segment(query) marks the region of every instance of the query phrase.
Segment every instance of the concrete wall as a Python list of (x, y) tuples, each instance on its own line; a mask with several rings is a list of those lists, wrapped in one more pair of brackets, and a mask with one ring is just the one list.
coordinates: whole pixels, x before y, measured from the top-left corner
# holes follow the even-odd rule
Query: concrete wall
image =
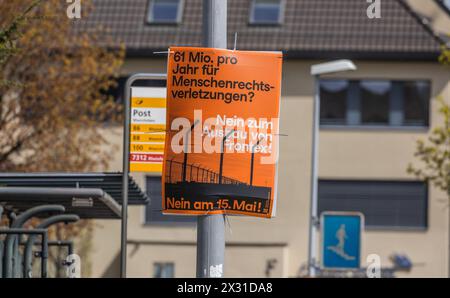
[[(266, 277), (266, 265), (269, 260), (277, 260), (270, 276), (288, 277), (296, 276), (307, 257), (309, 203), (313, 81), (309, 73), (310, 66), (319, 61), (285, 61), (283, 68), (283, 82), (280, 133), (288, 135), (280, 140), (279, 180), (278, 191), (278, 210), (276, 218), (268, 220), (245, 217), (230, 217), (226, 235), (227, 243), (225, 275), (229, 277)], [(337, 130), (321, 130), (320, 137), (319, 176), (323, 178), (412, 179), (406, 172), (407, 163), (414, 161), (413, 154), (416, 140), (427, 136), (428, 130), (412, 130), (356, 130), (342, 129)], [(362, 256), (363, 266), (368, 254), (375, 253), (382, 256), (382, 266), (389, 266), (388, 256), (394, 252), (403, 252), (409, 255), (416, 266), (407, 276), (416, 277), (446, 276), (448, 272), (449, 214), (444, 194), (430, 186), (429, 201), (429, 228), (423, 231), (385, 230), (370, 230), (365, 232)], [(131, 207), (129, 215), (129, 231), (128, 276), (151, 277), (153, 273), (153, 261), (174, 261), (176, 277), (195, 277), (195, 248), (196, 232), (195, 227), (163, 227), (143, 225), (144, 207)], [(440, 93), (450, 102), (449, 70), (432, 63), (389, 63), (357, 61), (358, 71), (339, 75), (344, 78), (432, 79), (432, 125), (437, 125), (441, 121), (436, 112), (438, 107), (435, 98)], [(117, 275), (120, 229), (119, 221), (98, 221), (95, 231), (94, 244), (95, 250), (92, 256), (94, 277)], [(128, 59), (124, 68), (124, 73), (143, 72), (165, 72), (165, 60), (152, 60)], [(121, 128), (116, 128), (110, 139), (112, 143), (121, 144)], [(121, 152), (117, 151), (111, 170), (121, 170)], [(136, 179), (145, 187), (144, 175), (136, 175)], [(108, 128), (110, 133), (114, 128)]]

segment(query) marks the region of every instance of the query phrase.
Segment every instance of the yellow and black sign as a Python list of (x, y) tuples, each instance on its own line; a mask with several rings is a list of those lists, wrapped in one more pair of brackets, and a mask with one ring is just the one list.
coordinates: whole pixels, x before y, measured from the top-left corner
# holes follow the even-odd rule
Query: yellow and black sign
[(129, 158), (130, 164), (130, 172), (143, 172), (162, 173), (162, 168), (165, 136), (166, 106), (166, 88), (158, 87), (132, 87), (131, 112), (130, 139), (130, 154)]

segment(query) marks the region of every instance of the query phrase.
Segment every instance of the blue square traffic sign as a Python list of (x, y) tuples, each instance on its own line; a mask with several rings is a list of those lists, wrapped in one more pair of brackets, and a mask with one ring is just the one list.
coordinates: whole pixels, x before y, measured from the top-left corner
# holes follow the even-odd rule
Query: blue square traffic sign
[(361, 233), (363, 226), (363, 216), (361, 213), (353, 212), (323, 212), (321, 215), (321, 231), (322, 243), (321, 247), (322, 255), (322, 267), (328, 269), (355, 269), (360, 267), (361, 241)]

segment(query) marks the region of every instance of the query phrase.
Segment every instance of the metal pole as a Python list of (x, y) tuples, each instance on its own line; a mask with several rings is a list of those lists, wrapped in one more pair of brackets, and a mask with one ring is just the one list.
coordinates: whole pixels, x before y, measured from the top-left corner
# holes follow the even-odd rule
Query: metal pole
[(186, 180), (187, 163), (188, 153), (188, 140), (191, 139), (187, 137), (191, 134), (187, 134), (184, 141), (185, 142), (184, 151), (185, 149), (184, 155), (182, 169), (182, 182), (185, 182)]
[[(4, 277), (9, 278), (14, 277), (14, 261), (18, 262), (15, 258), (18, 251), (13, 251), (15, 245), (18, 245), (20, 237), (16, 235), (8, 235), (5, 240), (4, 257), (4, 267), (3, 269)], [(64, 207), (60, 205), (41, 205), (29, 209), (24, 212), (17, 217), (11, 225), (11, 229), (22, 227), (24, 223), (31, 218), (41, 213), (57, 212), (61, 213), (65, 211)]]
[(43, 236), (41, 250), (42, 248), (41, 255), (41, 278), (47, 278), (47, 272), (48, 254), (48, 236), (46, 232)]
[(314, 277), (316, 276), (316, 268), (318, 248), (317, 247), (317, 228), (319, 223), (318, 214), (318, 196), (317, 198), (318, 190), (318, 152), (319, 144), (318, 140), (319, 134), (320, 108), (319, 77), (315, 75), (315, 91), (313, 107), (313, 119), (312, 142), (311, 174), (311, 189), (310, 208), (309, 231), (309, 239), (308, 262), (308, 270), (309, 276)]
[[(199, 216), (197, 228), (197, 277), (203, 278), (210, 277), (223, 277), (223, 269), (225, 249), (225, 216), (220, 214), (218, 215), (213, 215)], [(204, 45), (207, 47), (222, 48), (227, 48), (227, 0), (203, 0), (203, 15)]]
[[(40, 235), (42, 236), (41, 247), (41, 277), (43, 278), (47, 277), (47, 269), (48, 247), (48, 239), (47, 230), (45, 229), (33, 229), (13, 228), (10, 228), (6, 229), (0, 229), (0, 235), (3, 234), (9, 235), (14, 234), (19, 234)], [(5, 277), (9, 277), (7, 276), (2, 276)]]
[(221, 149), (220, 161), (219, 172), (219, 184), (222, 184), (223, 176), (223, 162), (225, 150), (225, 143), (228, 138), (234, 131), (235, 130), (231, 130), (222, 140)]
[[(32, 278), (32, 269), (33, 259), (32, 250), (35, 243), (36, 238), (34, 235), (30, 235), (27, 241), (26, 245), (24, 249), (23, 274), (24, 278)], [(58, 215), (48, 218), (40, 223), (35, 229), (47, 229), (48, 227), (57, 223), (63, 222), (67, 223), (72, 222), (76, 222), (80, 220), (79, 216), (74, 214), (61, 214), (63, 215)]]
[(166, 178), (170, 184), (171, 182), (171, 177), (172, 169), (173, 157), (172, 159), (168, 161), (169, 165), (169, 173), (168, 178), (166, 175)]
[(254, 185), (253, 184), (253, 178), (254, 162), (254, 157), (255, 153), (254, 151), (256, 147), (257, 146), (258, 146), (261, 140), (262, 139), (258, 139), (257, 143), (252, 147), (251, 159), (250, 172), (250, 186)]
[(129, 171), (130, 134), (131, 102), (131, 87), (134, 82), (138, 80), (148, 80), (167, 79), (167, 74), (153, 74), (139, 73), (131, 76), (127, 79), (124, 92), (124, 107), (125, 116), (124, 114), (123, 147), (123, 166), (122, 189), (122, 203), (121, 226), (121, 242), (120, 265), (120, 277), (125, 279), (126, 275), (127, 247), (127, 229), (128, 207), (128, 193)]
[[(67, 240), (51, 240), (47, 241), (49, 247), (55, 246), (58, 247), (67, 247), (67, 254), (70, 255), (74, 253), (74, 245), (73, 241)], [(34, 242), (34, 245), (36, 246), (40, 246), (43, 244), (40, 242)], [(27, 242), (21, 242), (20, 245), (23, 246), (27, 245)]]
[[(189, 131), (186, 132), (184, 142), (184, 155), (182, 173), (182, 181), (184, 182), (186, 181), (187, 169), (188, 154), (190, 151), (190, 147), (191, 133), (195, 126), (200, 123), (200, 120), (197, 119), (191, 126)], [(192, 166), (191, 168), (191, 176), (192, 174)]]
[(121, 245), (120, 268), (120, 278), (126, 278), (127, 245), (127, 227), (128, 205), (128, 197), (129, 167), (130, 125), (130, 114), (131, 106), (130, 108), (131, 96), (131, 86), (134, 81), (134, 77), (132, 76), (127, 80), (125, 88), (124, 104), (124, 108), (125, 114), (124, 118), (123, 145), (124, 143), (123, 152), (123, 165), (122, 188), (121, 230)]

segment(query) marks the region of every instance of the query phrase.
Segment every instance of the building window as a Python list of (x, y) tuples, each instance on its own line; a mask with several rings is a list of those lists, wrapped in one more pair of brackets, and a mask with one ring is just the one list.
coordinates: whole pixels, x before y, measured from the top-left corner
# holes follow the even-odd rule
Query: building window
[(320, 93), (322, 97), (326, 99), (333, 98), (333, 100), (327, 100), (326, 103), (320, 111), (320, 116), (323, 120), (323, 124), (345, 124), (346, 118), (347, 100), (349, 85), (348, 81), (340, 80), (335, 80), (333, 81), (325, 81), (321, 82), (320, 87)]
[(404, 82), (403, 88), (404, 96), (404, 125), (409, 126), (426, 126), (428, 121), (429, 107), (428, 101), (430, 94), (430, 86), (425, 82)]
[(156, 225), (163, 225), (190, 226), (195, 225), (196, 221), (196, 216), (187, 216), (165, 215), (162, 214), (162, 184), (161, 177), (148, 176), (146, 179), (146, 191), (150, 201), (145, 209), (145, 224)]
[(163, 262), (165, 263), (159, 262), (155, 262), (153, 268), (154, 266), (154, 270), (153, 277), (156, 278), (174, 278), (175, 268), (175, 267), (174, 263), (168, 262)]
[(428, 193), (426, 182), (408, 181), (365, 181), (357, 180), (353, 181), (343, 180), (320, 180), (318, 194), (318, 208), (320, 213), (326, 211), (357, 211), (363, 213), (365, 217), (365, 224), (367, 227), (388, 229), (390, 228), (425, 229), (427, 226), (427, 215)]
[(321, 109), (320, 114), (322, 126), (336, 126), (379, 127), (428, 127), (429, 121), (429, 109), (431, 93), (430, 81), (400, 81), (378, 80), (345, 80), (325, 79), (320, 81), (320, 89)]
[(391, 93), (391, 83), (387, 81), (360, 81), (361, 95), (361, 120), (362, 124), (375, 125), (389, 125), (389, 101)]
[(284, 0), (253, 0), (251, 4), (250, 20), (250, 24), (267, 25), (281, 24), (282, 22), (284, 11)]
[(150, 0), (149, 5), (147, 20), (150, 23), (174, 24), (181, 22), (183, 6), (183, 0)]

